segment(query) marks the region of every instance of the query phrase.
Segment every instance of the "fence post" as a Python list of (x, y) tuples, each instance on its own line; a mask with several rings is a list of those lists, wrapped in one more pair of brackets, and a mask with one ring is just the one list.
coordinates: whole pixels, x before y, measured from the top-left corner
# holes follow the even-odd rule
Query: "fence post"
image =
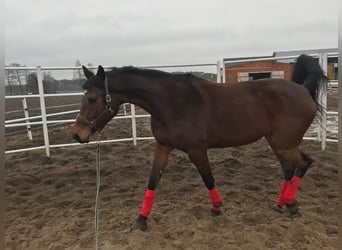
[[(321, 116), (321, 125), (320, 123), (321, 129), (321, 148), (323, 151), (326, 147), (327, 127), (327, 86), (323, 86), (322, 93), (320, 97), (319, 103), (322, 105), (323, 109)], [(319, 59), (319, 63), (325, 75), (327, 75), (328, 65), (328, 57), (326, 53), (322, 53), (324, 54), (320, 54)]]
[(222, 83), (226, 83), (226, 66), (224, 60), (222, 60), (222, 82), (221, 80)]
[(48, 156), (50, 156), (49, 141), (48, 130), (47, 123), (46, 110), (44, 93), (43, 82), (42, 70), (40, 66), (37, 66), (37, 71), (38, 87), (40, 102), (40, 106), (41, 110), (43, 131), (44, 138), (44, 142), (46, 154)]
[(132, 132), (133, 144), (136, 145), (137, 145), (137, 139), (136, 122), (135, 105), (133, 104), (130, 105), (131, 111), (132, 127)]
[(221, 77), (221, 61), (218, 60), (217, 63), (217, 81), (216, 79), (217, 83), (221, 83), (222, 82)]
[(24, 115), (26, 119), (26, 123), (28, 124), (27, 127), (27, 131), (29, 140), (32, 140), (32, 136), (31, 127), (29, 124), (30, 120), (29, 122), (29, 116), (27, 104), (26, 98), (23, 98), (22, 102), (24, 110)]
[(125, 117), (127, 115), (127, 111), (126, 104), (125, 102), (122, 106), (123, 106), (123, 110)]

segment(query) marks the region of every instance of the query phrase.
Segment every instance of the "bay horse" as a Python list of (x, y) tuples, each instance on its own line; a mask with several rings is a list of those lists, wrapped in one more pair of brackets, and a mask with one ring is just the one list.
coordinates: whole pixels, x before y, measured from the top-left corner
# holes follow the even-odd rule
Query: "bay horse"
[(311, 56), (301, 55), (296, 62), (293, 73), (292, 81), (280, 79), (264, 79), (233, 84), (220, 84), (207, 81), (196, 77), (190, 74), (173, 74), (155, 70), (130, 67), (114, 68), (107, 73), (101, 65), (95, 74), (83, 66), (84, 74), (87, 78), (83, 87), (85, 91), (81, 104), (80, 111), (72, 128), (73, 138), (82, 143), (88, 143), (91, 135), (103, 129), (108, 122), (117, 114), (120, 105), (126, 102), (136, 104), (148, 112), (151, 116), (151, 129), (156, 141), (153, 163), (147, 188), (139, 215), (132, 228), (145, 231), (147, 227), (146, 221), (151, 212), (155, 197), (155, 190), (167, 164), (170, 152), (175, 149), (184, 151), (198, 170), (208, 190), (212, 205), (211, 210), (212, 215), (216, 216), (221, 214), (222, 199), (215, 185), (207, 154), (207, 148), (220, 148), (244, 145), (254, 142), (264, 137), (269, 144), (280, 163), (284, 177), (274, 209), (279, 212), (288, 211), (294, 215), (298, 209), (298, 204), (295, 199), (300, 182), (313, 160), (301, 151), (299, 147), (305, 132), (313, 121), (317, 112), (320, 108), (318, 98), (321, 88), (326, 86), (326, 77), (317, 62)]

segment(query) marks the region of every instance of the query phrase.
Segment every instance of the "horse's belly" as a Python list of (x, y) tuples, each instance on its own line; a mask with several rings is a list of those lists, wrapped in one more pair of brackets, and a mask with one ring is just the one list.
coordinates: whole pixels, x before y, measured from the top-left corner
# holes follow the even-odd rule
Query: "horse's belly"
[(265, 136), (264, 133), (249, 133), (247, 134), (226, 135), (222, 135), (222, 137), (217, 137), (213, 136), (213, 137), (208, 139), (208, 147), (211, 148), (219, 147), (220, 148), (224, 147), (239, 146), (249, 144), (254, 142)]
[(256, 141), (267, 135), (268, 125), (264, 124), (262, 120), (250, 122), (246, 121), (242, 123), (235, 123), (219, 124), (215, 126), (209, 126), (212, 127), (208, 129), (208, 143), (209, 147), (224, 147), (245, 145)]
[(218, 122), (209, 123), (203, 119), (197, 121), (179, 121), (166, 127), (159, 123), (151, 119), (151, 123), (152, 133), (158, 142), (185, 151), (190, 148), (200, 148), (207, 147), (207, 148), (237, 146), (251, 143), (265, 136), (265, 128), (264, 119), (260, 119), (253, 123), (244, 119), (248, 122), (236, 122), (219, 120)]

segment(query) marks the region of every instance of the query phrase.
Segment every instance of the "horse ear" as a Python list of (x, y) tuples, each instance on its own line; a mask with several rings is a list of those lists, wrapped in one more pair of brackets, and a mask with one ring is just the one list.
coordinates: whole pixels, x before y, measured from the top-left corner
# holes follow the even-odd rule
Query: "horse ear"
[(84, 74), (86, 77), (88, 79), (94, 75), (95, 74), (83, 65), (82, 66)]
[(105, 78), (105, 72), (104, 68), (100, 65), (99, 64), (97, 74), (96, 75), (102, 79), (104, 80)]

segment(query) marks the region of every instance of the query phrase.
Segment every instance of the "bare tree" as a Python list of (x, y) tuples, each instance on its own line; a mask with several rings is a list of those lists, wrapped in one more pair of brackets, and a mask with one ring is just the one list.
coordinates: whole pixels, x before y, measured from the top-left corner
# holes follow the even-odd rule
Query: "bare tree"
[[(9, 92), (12, 93), (17, 92), (24, 93), (27, 89), (25, 88), (27, 83), (28, 72), (25, 70), (11, 69), (5, 71), (6, 77), (6, 82), (8, 86)], [(25, 66), (18, 63), (12, 63), (8, 66), (13, 67), (23, 67)]]
[[(78, 80), (83, 78), (84, 77), (83, 72), (81, 69), (75, 69), (73, 73), (73, 80)], [(81, 67), (82, 63), (81, 65), (81, 62), (77, 59), (75, 63), (75, 67)]]

